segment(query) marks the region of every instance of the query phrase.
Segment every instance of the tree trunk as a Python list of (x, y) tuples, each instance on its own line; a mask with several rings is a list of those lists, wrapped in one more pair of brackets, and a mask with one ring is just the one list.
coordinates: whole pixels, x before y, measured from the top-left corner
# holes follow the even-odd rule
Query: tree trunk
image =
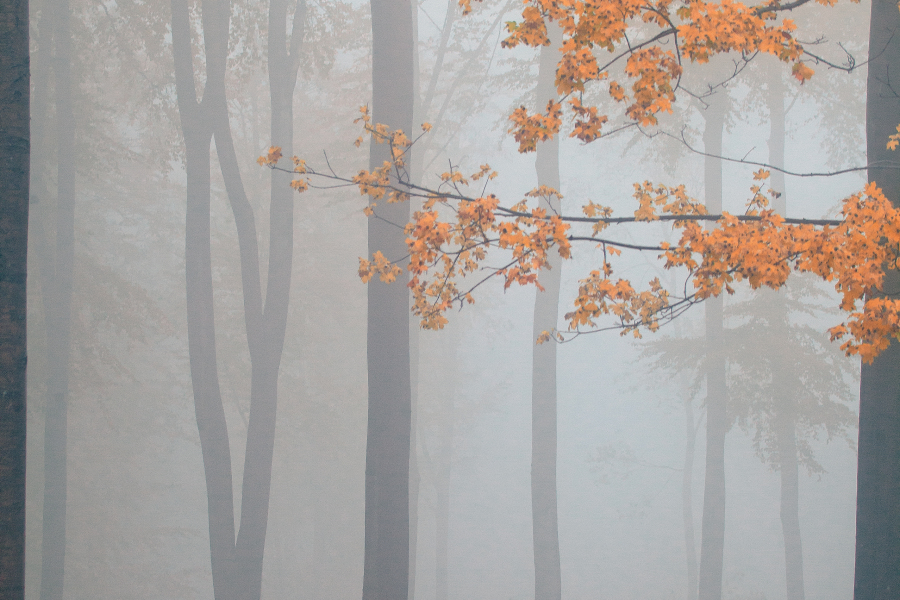
[[(557, 410), (556, 359), (557, 343), (552, 341), (533, 346), (532, 394), (532, 458), (531, 481), (535, 580), (535, 600), (561, 600), (561, 573), (558, 528), (557, 495)], [(542, 331), (556, 329), (558, 316), (561, 259), (556, 251), (551, 251), (550, 270), (540, 272), (539, 281), (545, 292), (536, 291), (532, 345)], [(548, 100), (557, 96), (555, 86), (556, 67), (560, 58), (561, 32), (558, 27), (551, 27), (548, 32), (551, 38), (550, 45), (541, 47), (537, 92), (538, 109), (541, 110)], [(535, 166), (539, 185), (548, 186), (558, 191), (560, 186), (559, 163), (559, 136), (538, 145)], [(551, 202), (550, 211), (559, 212), (559, 200), (555, 197)]]
[[(900, 466), (900, 344), (895, 340), (871, 365), (863, 364), (861, 372), (858, 459), (856, 566), (854, 592), (855, 600), (887, 600), (897, 598), (900, 593)], [(873, 0), (871, 14), (867, 92), (867, 152), (869, 165), (885, 162), (896, 163), (896, 154), (886, 150), (887, 139), (900, 121), (900, 98), (892, 86), (900, 74), (900, 14), (895, 3), (887, 0)], [(900, 205), (900, 174), (896, 169), (870, 167), (868, 174), (870, 181), (875, 181), (895, 206)], [(900, 277), (896, 271), (890, 271), (884, 283), (884, 293), (895, 294), (900, 290)]]
[[(448, 413), (441, 423), (439, 458), (441, 465), (437, 475), (435, 513), (435, 564), (436, 600), (449, 600), (448, 557), (449, 539), (450, 496), (453, 458), (454, 416), (454, 397), (452, 393), (447, 401)], [(451, 381), (446, 389), (455, 390)], [(456, 341), (456, 336), (452, 336), (451, 341)]]
[[(723, 303), (722, 296), (705, 301), (706, 345), (707, 416), (706, 437), (706, 457), (698, 600), (721, 600), (725, 527), (725, 439), (728, 428), (726, 405), (726, 367), (723, 349)], [(704, 152), (721, 157), (725, 114), (727, 103), (724, 90), (709, 98), (710, 105), (705, 112)], [(708, 211), (713, 214), (720, 214), (722, 209), (722, 168), (720, 158), (705, 157), (705, 197)]]
[[(796, 444), (795, 407), (791, 399), (787, 397), (779, 398), (779, 406), (776, 419), (779, 453), (779, 466), (781, 477), (781, 504), (780, 511), (785, 547), (785, 555), (787, 600), (805, 600), (801, 533), (799, 522), (799, 469)], [(789, 388), (783, 386), (776, 386), (776, 394)]]
[(47, 15), (54, 24), (53, 67), (55, 81), (57, 188), (55, 234), (55, 243), (51, 260), (42, 265), (42, 290), (45, 301), (48, 348), (48, 390), (45, 417), (44, 460), (44, 496), (42, 526), (41, 600), (61, 600), (63, 596), (66, 538), (67, 458), (67, 417), (70, 341), (70, 324), (74, 245), (74, 119), (71, 94), (70, 68), (71, 58), (70, 10), (68, 0), (60, 0)]
[[(775, 404), (776, 432), (779, 456), (779, 467), (781, 478), (781, 502), (780, 513), (784, 538), (787, 600), (805, 600), (802, 543), (799, 521), (799, 469), (796, 440), (796, 404), (792, 390), (797, 384), (783, 362), (772, 363), (773, 381), (773, 400)], [(767, 101), (770, 119), (769, 152), (769, 164), (784, 168), (785, 148), (785, 128), (784, 87), (781, 65), (773, 65), (769, 73)], [(778, 214), (786, 216), (785, 176), (781, 171), (771, 171), (771, 187), (781, 195), (774, 200), (773, 207)], [(789, 324), (786, 305), (783, 296), (779, 296), (774, 300), (782, 313), (776, 322), (776, 327), (786, 331)]]
[(683, 469), (682, 492), (682, 508), (686, 556), (687, 578), (687, 600), (696, 600), (698, 588), (697, 562), (694, 531), (693, 508), (693, 485), (692, 481), (697, 429), (694, 421), (693, 400), (689, 395), (684, 399), (685, 423), (685, 455)]
[(0, 598), (14, 600), (24, 599), (26, 400), (26, 270), (28, 226), (29, 182), (29, 30), (28, 7), (26, 0), (9, 0), (0, 4)]
[[(409, 470), (411, 423), (411, 402), (408, 289), (400, 282), (385, 284), (376, 278), (368, 284), (367, 359), (369, 394), (366, 458), (363, 600), (402, 600), (409, 596)], [(371, 5), (373, 41), (373, 121), (411, 134), (414, 90), (412, 6), (408, 0), (374, 0)], [(405, 236), (394, 225), (402, 226), (409, 221), (409, 205), (405, 203), (381, 203), (375, 211), (381, 219), (369, 218), (368, 241), (369, 252), (381, 251), (392, 261), (407, 255)], [(388, 144), (377, 144), (373, 142), (370, 148), (370, 169), (379, 166), (389, 157)]]
[[(229, 2), (213, 2), (203, 6), (202, 19), (207, 61), (207, 80), (202, 101), (197, 103), (192, 69), (188, 11), (185, 0), (172, 0), (173, 38), (178, 99), (186, 147), (187, 195), (186, 260), (189, 350), (196, 412), (207, 485), (213, 587), (216, 600), (256, 600), (260, 599), (263, 558), (266, 536), (277, 403), (277, 382), (286, 327), (293, 248), (293, 203), (287, 177), (273, 172), (270, 214), (270, 243), (265, 307), (262, 302), (257, 234), (253, 212), (244, 190), (230, 131), (224, 85), (230, 12)], [(231, 459), (226, 423), (220, 394), (216, 362), (210, 243), (210, 142), (215, 139), (218, 158), (238, 232), (246, 330), (251, 360), (251, 387), (239, 530), (235, 538)], [(276, 1), (270, 6), (269, 39), (269, 67), (272, 104), (271, 139), (290, 155), (292, 151), (292, 98), (298, 65), (297, 54), (304, 35), (305, 3), (298, 2), (289, 49), (286, 37), (286, 3)]]

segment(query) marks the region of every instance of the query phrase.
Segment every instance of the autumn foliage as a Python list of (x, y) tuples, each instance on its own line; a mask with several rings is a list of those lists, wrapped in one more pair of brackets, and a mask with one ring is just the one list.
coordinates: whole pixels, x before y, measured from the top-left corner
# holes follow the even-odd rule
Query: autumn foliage
[[(696, 303), (725, 292), (732, 294), (736, 282), (745, 281), (753, 288), (781, 288), (792, 272), (809, 272), (835, 285), (846, 318), (828, 331), (846, 352), (870, 361), (900, 334), (900, 302), (884, 292), (886, 272), (900, 267), (900, 215), (874, 183), (843, 201), (840, 220), (785, 219), (768, 206), (775, 192), (766, 188), (767, 170), (756, 172), (744, 214), (712, 215), (681, 186), (672, 187), (646, 182), (634, 184), (635, 211), (631, 216), (616, 217), (610, 208), (588, 202), (578, 215), (556, 214), (548, 201), (559, 192), (539, 186), (510, 206), (487, 191), (487, 182), (497, 176), (487, 164), (466, 177), (455, 168), (441, 175), (441, 183), (433, 190), (410, 184), (405, 165), (412, 142), (405, 134), (372, 122), (365, 106), (358, 121), (375, 142), (390, 144), (392, 160), (348, 178), (329, 172), (317, 172), (294, 157), (295, 188), (302, 192), (318, 177), (352, 183), (371, 200), (365, 211), (370, 218), (378, 218), (377, 204), (420, 199), (421, 207), (405, 227), (409, 255), (389, 258), (377, 251), (370, 259), (360, 259), (359, 274), (364, 283), (376, 276), (387, 283), (398, 279), (405, 263), (415, 311), (423, 327), (438, 329), (448, 322), (445, 313), (456, 304), (474, 302), (473, 291), (488, 280), (499, 279), (504, 285), (540, 285), (538, 277), (553, 251), (569, 259), (575, 243), (587, 243), (602, 250), (601, 262), (580, 283), (573, 309), (565, 315), (567, 330), (543, 333), (542, 342), (554, 337), (561, 341), (587, 332), (613, 328), (639, 336), (642, 329), (654, 330)], [(739, 52), (747, 59), (760, 52), (771, 54), (790, 65), (800, 83), (812, 76), (789, 18), (778, 22), (777, 15), (811, 0), (783, 4), (768, 2), (752, 8), (738, 2), (610, 0), (526, 0), (520, 22), (510, 22), (504, 46), (548, 44), (547, 21), (559, 23), (564, 34), (556, 81), (559, 98), (548, 103), (544, 113), (532, 114), (522, 106), (511, 115), (511, 130), (523, 152), (558, 134), (566, 117), (571, 121), (571, 135), (586, 143), (598, 138), (608, 118), (583, 100), (586, 86), (604, 83), (613, 99), (624, 104), (625, 119), (643, 125), (655, 123), (658, 113), (671, 111), (685, 62), (705, 63), (716, 53)], [(656, 252), (666, 269), (680, 269), (688, 278), (681, 294), (665, 289), (656, 278), (645, 289), (637, 289), (627, 280), (615, 277), (613, 260), (624, 248)], [(614, 241), (603, 236), (612, 225), (659, 220), (671, 222), (678, 242), (639, 246)], [(623, 59), (625, 83), (610, 79), (609, 67)], [(276, 169), (281, 150), (273, 147), (259, 162)], [(644, 43), (627, 39), (635, 24), (641, 25)], [(591, 232), (576, 236), (571, 226), (589, 223)], [(614, 54), (606, 64), (597, 62), (599, 49)], [(900, 132), (887, 140), (895, 148)], [(460, 0), (465, 11), (470, 10), (469, 0)], [(670, 38), (675, 42), (665, 49), (660, 45)]]

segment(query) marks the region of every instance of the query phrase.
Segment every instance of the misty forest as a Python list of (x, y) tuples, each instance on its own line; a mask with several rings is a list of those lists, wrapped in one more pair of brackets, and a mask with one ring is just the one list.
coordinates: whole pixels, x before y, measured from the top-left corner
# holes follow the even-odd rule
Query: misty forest
[(0, 431), (0, 598), (35, 600), (640, 600), (900, 600), (900, 342), (900, 212), (900, 11), (895, 0), (759, 0), (329, 0), (1, 0), (0, 41), (0, 385), (3, 389)]

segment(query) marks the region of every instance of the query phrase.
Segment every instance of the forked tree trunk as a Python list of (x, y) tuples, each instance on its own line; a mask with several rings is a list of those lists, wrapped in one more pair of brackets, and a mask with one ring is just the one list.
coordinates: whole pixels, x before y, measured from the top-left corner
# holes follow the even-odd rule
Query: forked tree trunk
[[(706, 433), (706, 456), (698, 600), (721, 600), (725, 527), (725, 439), (728, 428), (726, 405), (727, 386), (723, 342), (723, 303), (721, 296), (705, 301), (706, 347), (707, 418)], [(706, 153), (721, 157), (725, 112), (727, 104), (726, 91), (720, 91), (709, 99), (710, 105), (705, 111), (704, 148)], [(705, 189), (706, 207), (711, 214), (720, 214), (722, 209), (722, 169), (721, 160), (711, 157), (705, 157)]]
[[(539, 281), (546, 291), (536, 291), (533, 326), (532, 413), (532, 446), (531, 479), (535, 579), (535, 600), (561, 600), (561, 574), (558, 527), (557, 494), (557, 396), (556, 373), (557, 344), (553, 341), (538, 345), (533, 345), (542, 331), (556, 329), (558, 316), (561, 260), (557, 252), (552, 251), (549, 261), (551, 269), (540, 272)], [(557, 64), (560, 58), (561, 30), (553, 25), (548, 30), (550, 45), (541, 47), (537, 91), (537, 110), (543, 110), (548, 100), (557, 97), (555, 82)], [(558, 191), (560, 186), (559, 163), (559, 136), (538, 145), (535, 166), (539, 185), (545, 185)], [(554, 197), (548, 209), (559, 213), (559, 200)]]
[[(368, 285), (367, 344), (367, 363), (369, 395), (366, 456), (363, 600), (404, 600), (409, 595), (409, 475), (411, 412), (409, 313), (408, 289), (400, 282), (386, 284), (375, 278)], [(373, 0), (371, 7), (373, 39), (373, 121), (408, 133), (412, 131), (414, 89), (412, 8), (409, 0)], [(375, 210), (380, 219), (370, 218), (368, 228), (368, 252), (380, 251), (392, 261), (408, 254), (402, 229), (409, 219), (409, 204), (381, 202)], [(389, 157), (388, 145), (373, 142), (370, 148), (370, 169), (379, 166)]]
[[(207, 2), (202, 8), (207, 77), (202, 100), (198, 104), (194, 86), (188, 7), (185, 0), (172, 0), (172, 30), (178, 100), (186, 149), (187, 193), (186, 238), (186, 275), (189, 351), (196, 414), (206, 477), (213, 589), (216, 600), (259, 600), (260, 594), (270, 489), (276, 413), (277, 381), (286, 327), (293, 245), (293, 204), (287, 179), (273, 173), (270, 212), (270, 242), (266, 302), (262, 303), (258, 243), (253, 211), (245, 194), (231, 136), (224, 85), (230, 15), (230, 2)], [(238, 232), (246, 330), (251, 360), (250, 408), (242, 486), (240, 528), (235, 534), (230, 447), (217, 374), (210, 241), (210, 145), (213, 138)], [(286, 4), (275, 1), (270, 8), (269, 38), (273, 141), (290, 151), (292, 143), (291, 100), (297, 73), (297, 54), (302, 39), (306, 5), (298, 4), (289, 52), (286, 37)]]
[[(863, 364), (861, 373), (859, 422), (856, 563), (854, 594), (856, 600), (895, 600), (900, 592), (900, 344), (895, 340), (872, 364)], [(896, 3), (890, 0), (873, 0), (871, 11), (867, 92), (867, 152), (869, 165), (897, 162), (897, 154), (886, 150), (887, 139), (900, 121), (900, 97), (896, 92), (896, 83), (900, 77), (900, 17)], [(895, 206), (900, 206), (900, 173), (895, 169), (873, 167), (868, 172), (869, 180), (877, 183)], [(895, 294), (900, 290), (900, 275), (892, 270), (884, 282), (884, 293)]]
[(0, 599), (19, 600), (24, 598), (25, 533), (26, 388), (26, 266), (28, 231), (29, 176), (29, 34), (28, 3), (24, 0), (10, 0), (0, 4)]

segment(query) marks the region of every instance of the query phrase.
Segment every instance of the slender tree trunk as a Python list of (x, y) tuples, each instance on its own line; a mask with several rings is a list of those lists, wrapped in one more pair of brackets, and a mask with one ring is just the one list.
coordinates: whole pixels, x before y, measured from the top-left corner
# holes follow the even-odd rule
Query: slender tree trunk
[(66, 538), (67, 456), (67, 417), (70, 341), (70, 324), (74, 245), (74, 119), (72, 103), (70, 73), (71, 54), (70, 11), (68, 0), (60, 0), (49, 13), (54, 24), (54, 49), (53, 68), (55, 81), (57, 188), (54, 250), (51, 264), (41, 264), (46, 275), (41, 278), (47, 318), (48, 346), (48, 393), (45, 418), (44, 457), (44, 494), (42, 532), (41, 600), (61, 600), (63, 596)]
[[(435, 528), (435, 562), (436, 600), (449, 600), (449, 588), (448, 565), (450, 501), (453, 454), (453, 444), (455, 416), (454, 411), (454, 397), (452, 393), (447, 401), (447, 408), (448, 414), (441, 424), (440, 441), (440, 457), (441, 467), (438, 471), (438, 481), (436, 485)], [(451, 383), (446, 389), (455, 390)], [(455, 342), (456, 335), (451, 341)]]
[[(409, 573), (410, 509), (409, 470), (411, 423), (411, 407), (408, 290), (402, 283), (386, 284), (376, 279), (368, 284), (367, 364), (369, 391), (366, 460), (363, 600), (402, 600), (409, 595)], [(414, 96), (414, 47), (411, 4), (408, 0), (373, 0), (371, 7), (373, 39), (373, 121), (411, 133)], [(375, 211), (381, 219), (370, 218), (368, 232), (369, 253), (380, 251), (393, 261), (407, 254), (404, 234), (394, 224), (402, 226), (409, 221), (409, 205), (404, 203), (381, 203)], [(370, 149), (370, 165), (373, 169), (389, 157), (387, 144), (373, 144)]]
[[(561, 600), (561, 574), (558, 527), (557, 496), (557, 426), (556, 343), (551, 342), (533, 346), (532, 395), (532, 458), (531, 481), (535, 580), (535, 600)], [(561, 259), (556, 252), (551, 252), (550, 270), (540, 272), (539, 281), (546, 291), (536, 293), (533, 327), (532, 344), (543, 331), (556, 329), (558, 316)], [(557, 27), (550, 27), (551, 44), (541, 48), (537, 92), (538, 109), (545, 105), (546, 101), (557, 96), (555, 86), (556, 67), (560, 58), (561, 30)], [(538, 183), (559, 190), (560, 185), (559, 164), (559, 136), (538, 145), (535, 165)], [(549, 210), (559, 212), (559, 200), (554, 197)]]
[[(779, 61), (771, 60), (767, 83), (769, 88), (766, 96), (770, 120), (770, 132), (768, 141), (769, 163), (774, 166), (784, 168), (785, 162), (785, 123), (786, 117), (784, 104), (785, 90), (782, 74), (783, 68)], [(786, 202), (785, 173), (772, 169), (770, 176), (770, 184), (772, 189), (781, 194), (773, 203), (772, 208), (780, 215), (786, 216)]]
[(0, 598), (14, 600), (24, 599), (26, 400), (26, 271), (29, 189), (29, 30), (28, 5), (25, 0), (9, 0), (0, 4)]
[[(803, 575), (802, 545), (799, 518), (799, 469), (796, 444), (795, 407), (791, 398), (780, 398), (776, 424), (780, 459), (779, 466), (781, 477), (781, 502), (780, 513), (784, 538), (787, 594), (787, 600), (801, 600), (805, 599)], [(776, 395), (781, 390), (789, 389), (789, 386), (777, 386)], [(783, 380), (789, 375), (785, 373), (779, 378)]]
[[(202, 103), (197, 102), (193, 71), (189, 14), (187, 0), (172, 0), (172, 33), (177, 93), (185, 151), (187, 187), (186, 192), (186, 232), (185, 241), (187, 318), (189, 357), (196, 416), (202, 452), (207, 493), (212, 578), (215, 600), (233, 600), (228, 579), (233, 572), (235, 532), (231, 460), (228, 435), (218, 378), (216, 359), (210, 236), (210, 149), (213, 127), (207, 106), (212, 102), (210, 90), (215, 71), (208, 66), (207, 82)], [(213, 32), (206, 30), (212, 20), (208, 14), (214, 9), (204, 5), (204, 33), (206, 39)], [(207, 53), (207, 62), (215, 61), (215, 56)], [(205, 39), (208, 46), (214, 40)]]
[[(781, 478), (781, 505), (780, 509), (785, 551), (786, 582), (787, 600), (805, 600), (804, 585), (802, 543), (799, 521), (799, 468), (796, 441), (796, 404), (792, 390), (796, 384), (784, 364), (773, 364), (773, 396), (776, 414), (776, 433), (779, 451), (779, 467)], [(785, 119), (784, 96), (785, 92), (780, 65), (773, 65), (769, 73), (767, 100), (770, 118), (769, 155), (770, 164), (783, 168), (785, 156)], [(783, 172), (773, 171), (771, 175), (771, 187), (781, 195), (774, 200), (773, 207), (777, 213), (786, 216), (785, 178)], [(787, 308), (783, 296), (775, 299), (781, 313), (776, 327), (784, 328), (788, 326)]]
[[(859, 426), (856, 561), (854, 596), (856, 600), (883, 600), (896, 599), (900, 593), (900, 465), (900, 348), (900, 344), (894, 341), (871, 365), (863, 364), (861, 373)], [(867, 139), (868, 163), (872, 165), (881, 162), (897, 163), (897, 154), (886, 150), (887, 139), (900, 121), (900, 99), (896, 91), (896, 82), (900, 76), (900, 14), (895, 3), (888, 0), (872, 0), (867, 91)], [(869, 171), (869, 179), (876, 182), (895, 206), (900, 205), (900, 173), (895, 169), (871, 167)], [(896, 271), (890, 271), (884, 283), (884, 293), (895, 294), (900, 290), (900, 277)]]
[(689, 395), (684, 399), (685, 422), (685, 455), (683, 468), (682, 491), (682, 508), (685, 542), (687, 574), (687, 600), (696, 600), (698, 587), (697, 561), (694, 531), (693, 508), (693, 470), (697, 430), (694, 420), (693, 399)]
[[(728, 428), (726, 405), (726, 367), (723, 349), (723, 303), (721, 296), (705, 301), (706, 345), (706, 370), (707, 394), (706, 459), (699, 578), (699, 600), (721, 600), (725, 527), (725, 439)], [(724, 91), (710, 97), (710, 105), (705, 112), (704, 147), (706, 153), (721, 156), (725, 113), (727, 102)], [(705, 161), (705, 193), (707, 210), (714, 215), (722, 212), (722, 168), (720, 159), (707, 157)]]
[(421, 476), (417, 450), (418, 438), (417, 430), (418, 424), (418, 398), (419, 339), (417, 323), (414, 318), (409, 325), (410, 364), (411, 412), (410, 423), (409, 510), (409, 561), (408, 600), (414, 600), (415, 594), (419, 511), (418, 510), (421, 481)]

